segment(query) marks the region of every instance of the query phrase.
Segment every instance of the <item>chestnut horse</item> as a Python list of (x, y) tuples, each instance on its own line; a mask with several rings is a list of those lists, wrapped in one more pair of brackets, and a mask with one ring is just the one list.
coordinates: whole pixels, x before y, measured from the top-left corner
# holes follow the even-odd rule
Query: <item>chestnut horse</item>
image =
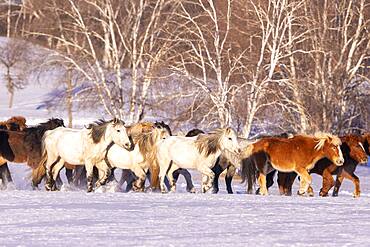
[(330, 134), (318, 133), (314, 136), (298, 135), (291, 138), (276, 138), (278, 137), (263, 138), (249, 145), (243, 152), (242, 157), (245, 159), (250, 159), (250, 163), (247, 167), (243, 166), (241, 173), (243, 180), (247, 179), (255, 184), (258, 172), (258, 181), (260, 188), (260, 194), (264, 195), (268, 195), (266, 184), (266, 175), (274, 169), (285, 172), (289, 172), (293, 171), (299, 174), (301, 178), (299, 193), (301, 195), (305, 194), (311, 183), (312, 179), (308, 172), (311, 168), (312, 169), (317, 161), (325, 157), (331, 160), (338, 166), (343, 165), (344, 159), (340, 147), (341, 142), (339, 138)]
[(16, 163), (27, 163), (27, 165), (34, 169), (37, 168), (39, 162), (41, 158), (41, 141), (43, 136), (46, 131), (52, 129), (56, 128), (60, 126), (64, 126), (63, 120), (59, 119), (51, 119), (46, 122), (33, 127), (29, 127), (23, 128), (23, 131), (18, 131), (0, 130), (0, 157), (8, 161)]
[[(334, 186), (333, 196), (338, 196), (338, 192), (342, 183), (344, 178), (350, 179), (353, 183), (355, 188), (353, 195), (355, 197), (360, 197), (360, 180), (354, 173), (358, 164), (367, 163), (367, 155), (370, 155), (369, 150), (364, 148), (366, 142), (366, 138), (356, 135), (348, 135), (340, 137), (342, 143), (341, 148), (344, 158), (344, 166), (338, 167), (329, 160), (325, 158), (318, 161), (315, 166), (310, 172), (323, 176), (322, 187), (320, 191), (320, 196), (327, 196), (330, 189)], [(291, 194), (291, 188), (297, 175), (294, 173), (290, 174), (278, 174), (278, 181), (279, 187), (283, 188), (284, 194), (289, 195)], [(337, 174), (336, 182), (334, 182), (332, 175)], [(309, 189), (313, 192), (312, 188)]]

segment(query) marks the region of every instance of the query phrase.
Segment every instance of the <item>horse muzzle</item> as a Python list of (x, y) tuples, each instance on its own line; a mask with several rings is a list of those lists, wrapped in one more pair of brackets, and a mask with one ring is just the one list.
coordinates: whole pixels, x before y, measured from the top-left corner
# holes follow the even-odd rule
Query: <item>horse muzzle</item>
[(342, 166), (344, 163), (344, 159), (342, 158), (336, 160), (336, 165), (338, 166)]
[(129, 151), (132, 151), (134, 149), (134, 145), (130, 142), (124, 144), (124, 148)]

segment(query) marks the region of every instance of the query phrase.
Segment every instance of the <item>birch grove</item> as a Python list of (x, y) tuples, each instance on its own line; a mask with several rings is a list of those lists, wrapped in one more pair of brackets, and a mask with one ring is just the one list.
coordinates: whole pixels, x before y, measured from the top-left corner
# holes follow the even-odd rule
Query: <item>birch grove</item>
[[(370, 3), (364, 0), (322, 1), (292, 0), (227, 0), (223, 1), (203, 0), (101, 0), (29, 0), (16, 6), (9, 6), (0, 14), (3, 36), (20, 39), (40, 45), (50, 50), (55, 64), (59, 65), (69, 78), (79, 77), (77, 81), (65, 80), (67, 84), (65, 95), (71, 122), (74, 100), (81, 102), (89, 100), (89, 105), (110, 115), (123, 118), (129, 122), (135, 122), (151, 119), (166, 120), (181, 128), (181, 124), (206, 129), (218, 126), (234, 126), (244, 137), (250, 137), (258, 132), (277, 133), (284, 131), (311, 133), (318, 130), (338, 133), (361, 132), (367, 129), (370, 115), (369, 100), (370, 89), (369, 80), (370, 43), (369, 24)], [(70, 92), (79, 87), (84, 89), (73, 97)]]

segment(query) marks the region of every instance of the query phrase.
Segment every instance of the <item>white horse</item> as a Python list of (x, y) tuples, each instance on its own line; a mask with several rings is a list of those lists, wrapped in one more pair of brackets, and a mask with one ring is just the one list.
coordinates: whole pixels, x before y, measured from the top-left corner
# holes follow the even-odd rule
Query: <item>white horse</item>
[(172, 172), (179, 168), (196, 169), (202, 174), (202, 192), (206, 192), (212, 187), (212, 183), (214, 178), (214, 174), (211, 169), (215, 164), (217, 158), (222, 154), (228, 156), (232, 153), (238, 156), (240, 149), (236, 134), (234, 130), (230, 128), (220, 128), (222, 129), (217, 129), (207, 134), (202, 134), (195, 137), (189, 137), (171, 136), (159, 142), (157, 146), (157, 159), (160, 169), (159, 177), (160, 179), (160, 185), (162, 193), (166, 192), (164, 181), (166, 174), (170, 182), (171, 192), (176, 190)]
[(87, 173), (87, 191), (91, 193), (92, 189), (93, 168), (95, 165), (98, 169), (106, 174), (106, 179), (97, 181), (97, 186), (104, 184), (110, 173), (110, 169), (103, 161), (108, 147), (112, 142), (130, 151), (134, 147), (127, 134), (125, 126), (123, 121), (116, 119), (108, 121), (100, 120), (84, 129), (79, 130), (61, 127), (45, 132), (42, 143), (43, 149), (43, 156), (40, 165), (45, 165), (47, 172), (47, 181), (44, 187), (48, 190), (55, 190), (55, 181), (61, 168), (63, 167), (65, 162), (76, 165), (85, 165)]
[(138, 179), (137, 179), (133, 189), (138, 190), (143, 190), (143, 187), (148, 169), (156, 165), (156, 146), (159, 141), (166, 138), (170, 136), (169, 132), (163, 128), (152, 127), (151, 132), (145, 133), (140, 133), (136, 135), (132, 135), (132, 138), (135, 145), (133, 151), (129, 151), (117, 145), (112, 145), (108, 150), (107, 156), (107, 160), (110, 166), (123, 169), (128, 169), (132, 171)]

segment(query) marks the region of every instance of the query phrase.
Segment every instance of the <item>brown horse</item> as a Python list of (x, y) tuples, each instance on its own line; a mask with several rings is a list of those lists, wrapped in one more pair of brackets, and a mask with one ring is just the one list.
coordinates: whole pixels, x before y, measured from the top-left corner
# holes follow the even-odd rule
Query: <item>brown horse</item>
[(26, 123), (26, 119), (22, 116), (14, 116), (3, 122), (0, 122), (0, 129), (2, 129), (14, 131), (22, 131), (27, 127)]
[(27, 163), (27, 165), (34, 169), (38, 167), (41, 155), (41, 140), (43, 135), (47, 130), (56, 128), (64, 125), (63, 120), (59, 119), (51, 119), (46, 122), (33, 127), (29, 127), (25, 128), (21, 131), (0, 130), (0, 156), (5, 160), (16, 163)]
[[(20, 116), (14, 116), (9, 119), (0, 123), (0, 130), (20, 131), (26, 128), (26, 120), (24, 117)], [(8, 183), (8, 182), (12, 182), (12, 178), (10, 172), (6, 159), (0, 156), (0, 175), (2, 187), (6, 187)]]
[[(339, 189), (344, 178), (350, 179), (354, 184), (355, 188), (354, 193), (354, 197), (360, 197), (360, 182), (358, 177), (354, 173), (358, 164), (367, 163), (367, 154), (364, 147), (365, 143), (365, 139), (363, 137), (355, 135), (347, 135), (339, 138), (342, 140), (341, 149), (344, 158), (344, 162), (343, 166), (339, 167), (332, 163), (329, 159), (325, 158), (318, 161), (310, 172), (316, 174), (321, 175), (323, 178), (322, 187), (320, 191), (320, 196), (327, 196), (330, 189), (335, 185), (333, 193), (333, 196), (337, 196)], [(292, 185), (297, 175), (294, 173), (278, 173), (278, 183), (281, 194), (291, 195), (291, 191)], [(332, 175), (337, 174), (337, 180), (334, 182)], [(309, 188), (312, 193), (313, 196), (313, 189)]]
[(246, 168), (244, 165), (241, 173), (243, 180), (247, 179), (255, 183), (258, 174), (258, 181), (260, 188), (260, 194), (264, 195), (268, 195), (266, 184), (266, 175), (274, 169), (285, 172), (295, 172), (299, 174), (301, 178), (299, 193), (301, 195), (307, 192), (312, 180), (307, 170), (312, 169), (317, 161), (325, 157), (331, 160), (338, 166), (343, 165), (344, 159), (340, 147), (341, 142), (339, 138), (330, 134), (318, 133), (314, 136), (298, 135), (291, 138), (279, 138), (275, 137), (267, 138), (263, 138), (248, 146), (242, 154), (242, 158), (249, 160), (249, 164)]

